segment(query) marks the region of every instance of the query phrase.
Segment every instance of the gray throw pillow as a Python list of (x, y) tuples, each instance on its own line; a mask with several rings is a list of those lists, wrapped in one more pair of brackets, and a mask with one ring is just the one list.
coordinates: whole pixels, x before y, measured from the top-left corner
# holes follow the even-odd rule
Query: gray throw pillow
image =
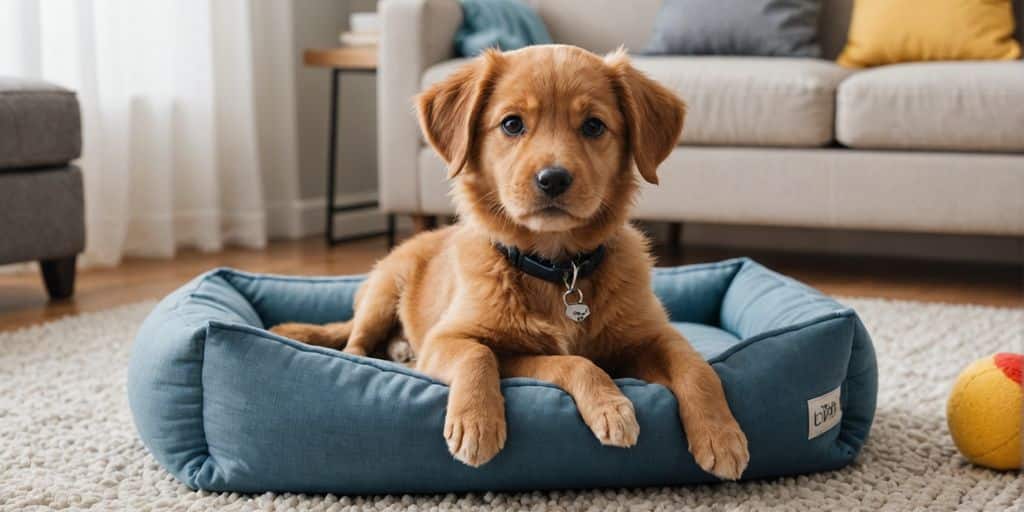
[(805, 57), (819, 57), (821, 53), (817, 35), (817, 23), (821, 5), (820, 0), (665, 0), (657, 18), (653, 35), (644, 53), (652, 55), (680, 54), (685, 55), (739, 55)]

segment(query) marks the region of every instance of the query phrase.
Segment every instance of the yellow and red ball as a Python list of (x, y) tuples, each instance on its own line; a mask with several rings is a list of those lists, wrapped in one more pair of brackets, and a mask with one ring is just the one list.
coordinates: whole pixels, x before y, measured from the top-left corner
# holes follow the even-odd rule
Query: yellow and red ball
[(1022, 451), (1021, 438), (1023, 392), (1021, 382), (1023, 354), (999, 353), (971, 364), (961, 373), (953, 387), (947, 406), (947, 418), (949, 430), (958, 449), (964, 457), (974, 464), (1000, 470), (1021, 469)]

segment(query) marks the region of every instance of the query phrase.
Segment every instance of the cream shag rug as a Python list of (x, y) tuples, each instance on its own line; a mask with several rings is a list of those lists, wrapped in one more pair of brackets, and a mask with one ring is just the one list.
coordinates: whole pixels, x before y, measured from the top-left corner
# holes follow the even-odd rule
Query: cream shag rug
[(944, 413), (946, 395), (959, 370), (973, 360), (998, 351), (1021, 351), (1024, 334), (1024, 310), (853, 299), (844, 301), (858, 310), (874, 338), (879, 358), (881, 387), (875, 426), (857, 463), (837, 472), (757, 482), (672, 488), (421, 496), (356, 497), (281, 494), (247, 495), (195, 492), (178, 483), (149, 456), (135, 434), (125, 396), (125, 369), (134, 333), (153, 303), (143, 303), (76, 317), (0, 335), (0, 510), (67, 509), (118, 510), (345, 510), (349, 509), (484, 510), (699, 510), (703, 511), (806, 510), (828, 511), (845, 510), (1024, 510), (1024, 481), (1018, 473), (1000, 473), (970, 466), (956, 452), (946, 429)]

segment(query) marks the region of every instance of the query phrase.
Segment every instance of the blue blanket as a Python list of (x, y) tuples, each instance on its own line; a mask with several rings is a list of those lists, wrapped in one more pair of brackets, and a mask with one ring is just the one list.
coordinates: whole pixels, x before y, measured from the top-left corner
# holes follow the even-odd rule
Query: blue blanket
[(534, 10), (518, 0), (462, 0), (464, 18), (461, 26), (454, 36), (454, 45), (458, 55), (469, 57), (477, 55), (486, 49), (492, 47), (504, 50), (512, 50), (535, 44), (549, 44), (553, 42), (543, 22)]

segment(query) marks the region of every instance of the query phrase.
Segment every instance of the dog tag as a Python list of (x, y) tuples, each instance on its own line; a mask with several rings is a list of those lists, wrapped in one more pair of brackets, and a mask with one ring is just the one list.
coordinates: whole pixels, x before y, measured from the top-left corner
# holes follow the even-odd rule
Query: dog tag
[(565, 315), (569, 318), (577, 322), (583, 322), (590, 314), (590, 309), (586, 304), (580, 303), (575, 304), (570, 304), (566, 306)]
[[(563, 303), (566, 307), (565, 314), (568, 318), (576, 322), (583, 322), (590, 314), (590, 310), (588, 306), (582, 302), (584, 299), (582, 290), (576, 288), (579, 268), (574, 261), (572, 267), (571, 281), (568, 280), (568, 275), (565, 279), (566, 290), (562, 296)], [(569, 297), (574, 294), (576, 295), (576, 299), (574, 303), (569, 303)]]

